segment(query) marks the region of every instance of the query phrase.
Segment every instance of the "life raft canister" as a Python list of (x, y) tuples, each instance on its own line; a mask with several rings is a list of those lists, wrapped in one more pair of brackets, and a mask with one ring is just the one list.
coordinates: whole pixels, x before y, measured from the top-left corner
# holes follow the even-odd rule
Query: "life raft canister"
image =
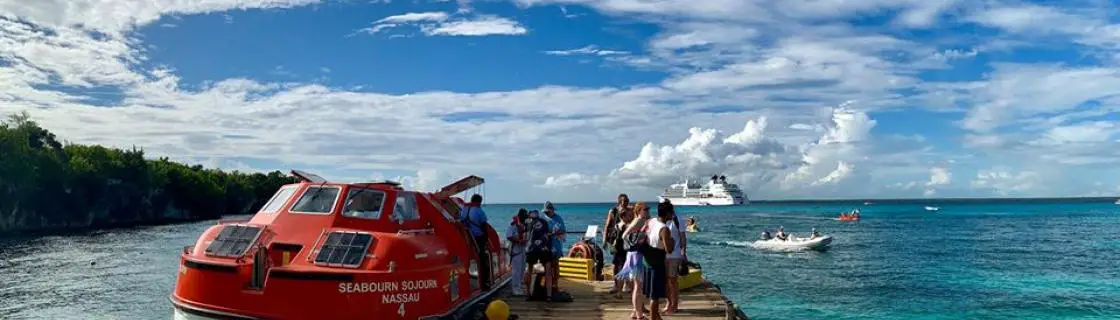
[(604, 281), (602, 271), (604, 267), (604, 258), (602, 248), (593, 242), (586, 239), (582, 239), (573, 244), (568, 253), (568, 257), (577, 258), (583, 258), (590, 259), (594, 262), (595, 279), (598, 281)]

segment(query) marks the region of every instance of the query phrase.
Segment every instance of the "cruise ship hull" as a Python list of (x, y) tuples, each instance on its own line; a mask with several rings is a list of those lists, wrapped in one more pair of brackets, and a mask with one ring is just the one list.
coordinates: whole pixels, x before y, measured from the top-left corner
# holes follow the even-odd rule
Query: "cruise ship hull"
[(659, 202), (664, 201), (667, 199), (675, 206), (724, 206), (741, 205), (745, 204), (745, 198), (703, 198), (681, 197), (671, 197), (659, 196)]

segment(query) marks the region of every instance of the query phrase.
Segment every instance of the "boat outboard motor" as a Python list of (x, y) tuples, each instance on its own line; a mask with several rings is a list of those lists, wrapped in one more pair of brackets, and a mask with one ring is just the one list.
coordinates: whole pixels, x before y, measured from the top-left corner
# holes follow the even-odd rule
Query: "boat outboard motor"
[(763, 231), (761, 235), (761, 240), (770, 240), (771, 238), (771, 236), (769, 232), (767, 231)]

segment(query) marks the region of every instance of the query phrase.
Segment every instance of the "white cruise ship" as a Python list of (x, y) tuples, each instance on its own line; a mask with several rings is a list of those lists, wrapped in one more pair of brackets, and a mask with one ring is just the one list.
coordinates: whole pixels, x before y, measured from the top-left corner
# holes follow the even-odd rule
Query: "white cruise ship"
[(659, 196), (659, 201), (663, 201), (667, 199), (676, 206), (702, 206), (711, 205), (715, 206), (748, 204), (749, 201), (738, 185), (727, 183), (725, 176), (713, 176), (707, 184), (700, 184), (686, 180), (682, 183), (673, 184), (664, 190), (663, 194)]

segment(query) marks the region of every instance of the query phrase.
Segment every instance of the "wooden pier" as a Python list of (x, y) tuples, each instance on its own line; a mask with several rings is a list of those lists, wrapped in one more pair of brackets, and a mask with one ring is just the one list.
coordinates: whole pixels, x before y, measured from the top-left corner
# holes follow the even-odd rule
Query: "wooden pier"
[[(510, 314), (515, 315), (521, 320), (552, 319), (585, 319), (630, 320), (631, 309), (630, 294), (624, 294), (624, 298), (618, 298), (608, 293), (613, 283), (608, 281), (592, 281), (563, 278), (559, 281), (561, 289), (571, 294), (574, 302), (550, 302), (526, 301), (524, 296), (511, 296), (508, 286), (499, 297), (510, 306)], [(722, 294), (717, 286), (705, 282), (704, 284), (680, 291), (680, 310), (672, 315), (663, 315), (665, 319), (697, 320), (702, 319), (721, 319), (750, 320)]]

